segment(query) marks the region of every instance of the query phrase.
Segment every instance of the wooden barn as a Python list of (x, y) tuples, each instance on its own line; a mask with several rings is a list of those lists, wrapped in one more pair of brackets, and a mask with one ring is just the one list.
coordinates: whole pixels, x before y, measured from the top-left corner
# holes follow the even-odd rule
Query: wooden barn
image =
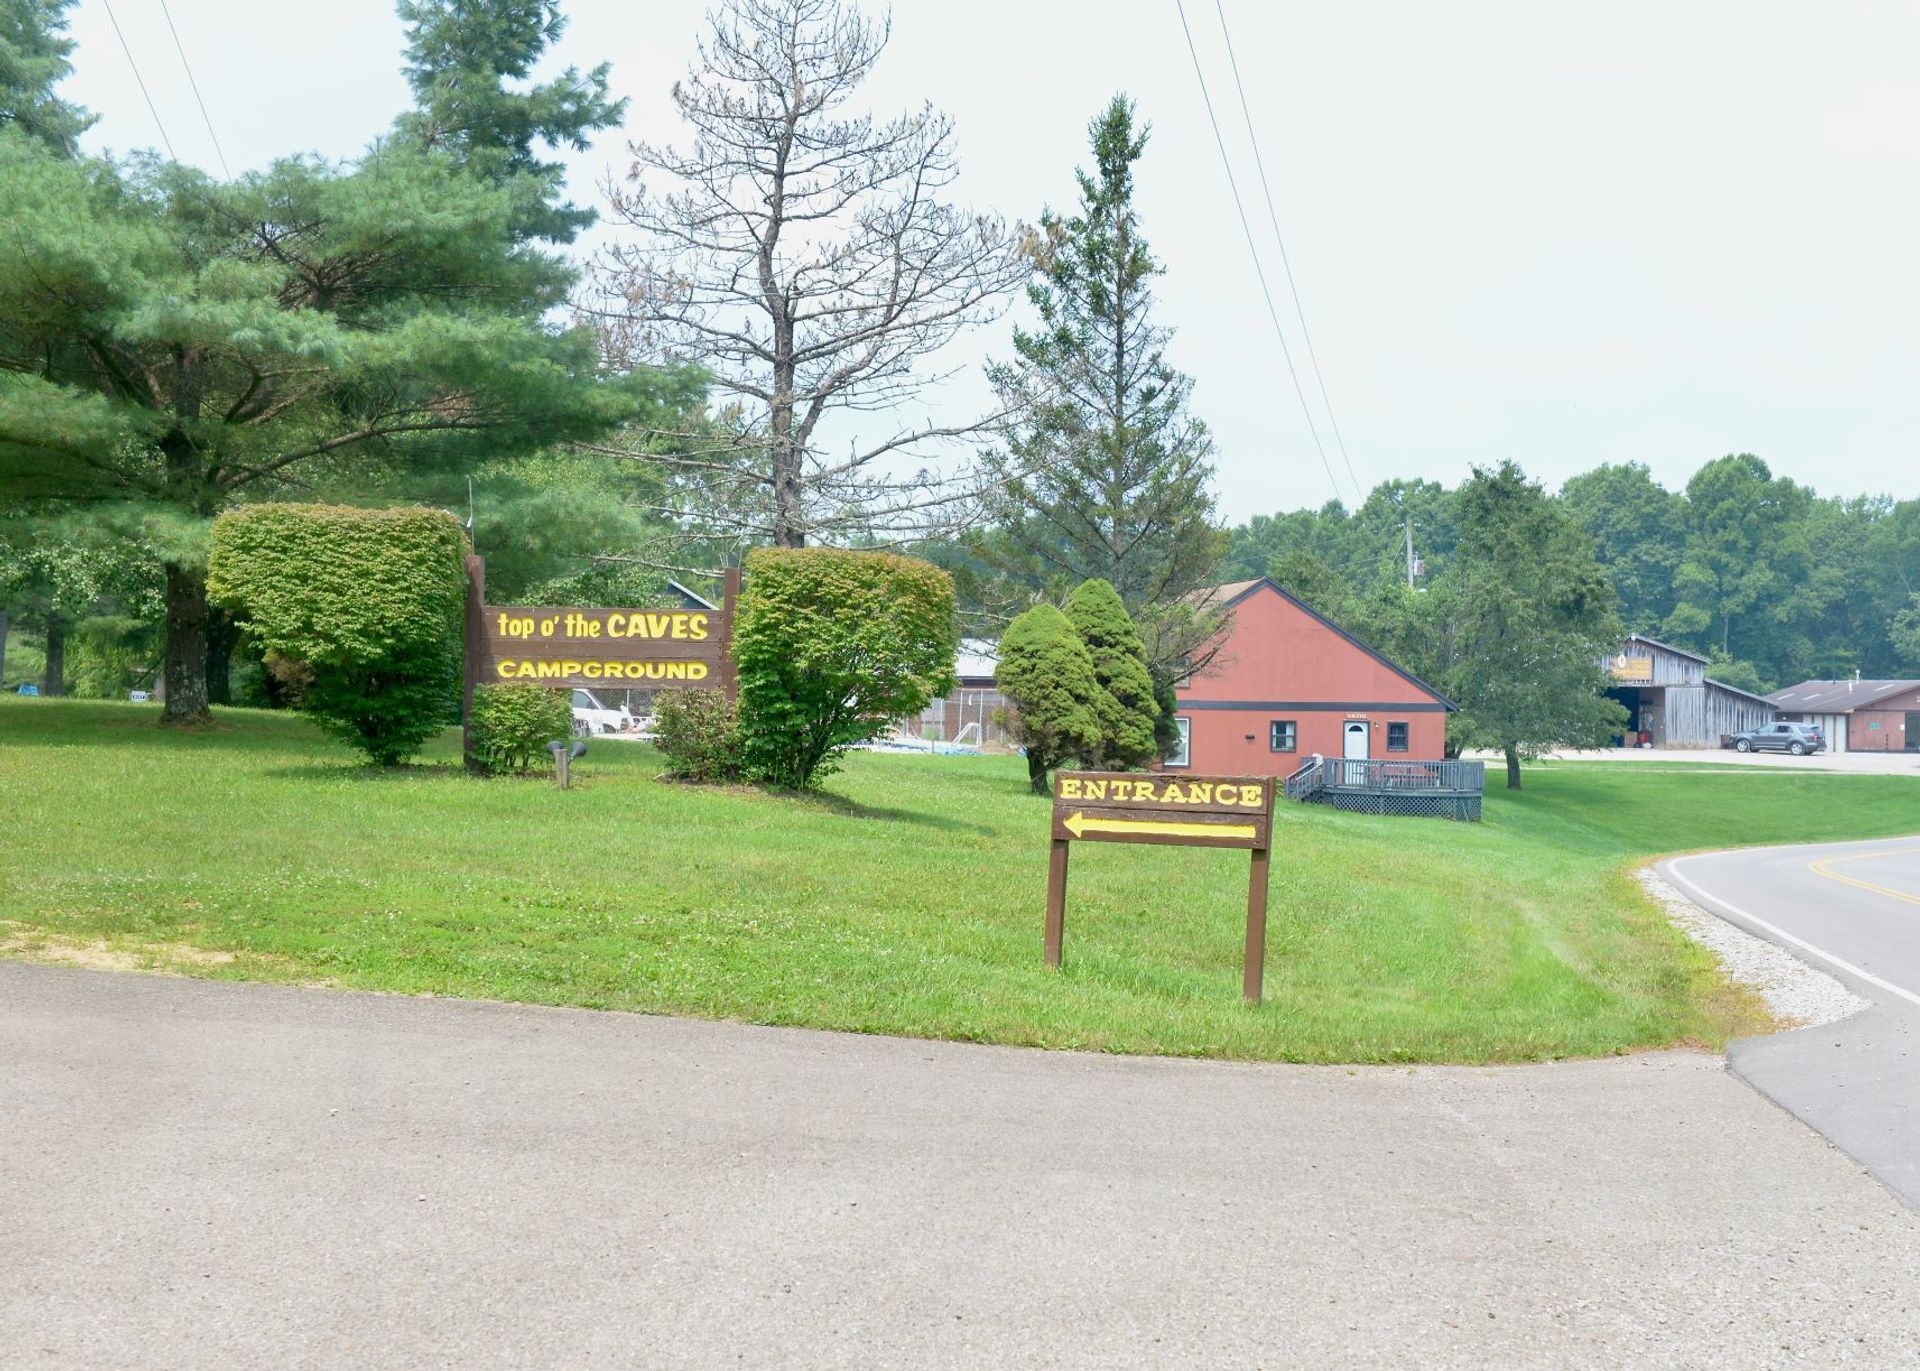
[(1771, 700), (1706, 677), (1708, 658), (1639, 634), (1629, 635), (1618, 652), (1604, 663), (1616, 685), (1607, 693), (1627, 707), (1630, 718), (1622, 743), (1660, 748), (1718, 748), (1726, 736), (1772, 723), (1780, 714)]

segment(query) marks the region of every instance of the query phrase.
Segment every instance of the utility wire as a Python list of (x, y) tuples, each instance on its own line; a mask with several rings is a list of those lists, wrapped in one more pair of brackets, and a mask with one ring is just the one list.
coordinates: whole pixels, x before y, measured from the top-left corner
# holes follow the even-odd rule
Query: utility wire
[(216, 133), (210, 119), (208, 112), (169, 10), (166, 0), (160, 0), (160, 7), (174, 41), (178, 53), (222, 169), (224, 178), (231, 181), (232, 176)]
[(170, 160), (178, 162), (178, 158), (149, 92), (140, 73), (132, 52), (118, 23), (110, 0), (103, 0), (107, 14), (132, 69), (137, 83), (159, 130), (162, 140), (168, 151)]
[(1277, 217), (1275, 207), (1248, 104), (1223, 6), (1222, 0), (1214, 0), (1215, 6), (1268, 213), (1310, 362), (1329, 423), (1357, 496), (1360, 488), (1337, 421), (1311, 339), (1301, 300)]
[(1282, 328), (1231, 164), (1184, 9), (1183, 0), (1174, 0), (1217, 146), (1221, 156), (1232, 196), (1250, 253), (1263, 298), (1313, 441), (1336, 497), (1340, 497), (1340, 487), (1321, 439)]

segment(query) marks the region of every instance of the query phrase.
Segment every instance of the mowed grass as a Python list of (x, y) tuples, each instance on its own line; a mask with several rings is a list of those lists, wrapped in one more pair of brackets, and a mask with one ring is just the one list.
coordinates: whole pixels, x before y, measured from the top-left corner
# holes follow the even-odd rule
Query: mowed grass
[(1721, 983), (1709, 960), (1665, 923), (1627, 874), (1651, 854), (1726, 845), (1865, 837), (1920, 831), (1920, 779), (1739, 769), (1643, 774), (1638, 767), (1570, 764), (1530, 769), (1523, 794), (1490, 793), (1483, 825), (1366, 817), (1283, 804), (1277, 814), (1265, 1004), (1239, 1001), (1246, 854), (1076, 843), (1063, 971), (1040, 964), (1049, 804), (1027, 793), (1019, 759), (856, 755), (818, 799), (689, 787), (657, 781), (658, 755), (638, 744), (595, 743), (568, 794), (540, 781), (470, 778), (456, 769), (452, 733), (413, 771), (370, 772), (297, 717), (225, 710), (206, 732), (162, 732), (150, 706), (0, 699), (0, 948), (19, 956), (147, 965), (204, 975), (692, 1015), (859, 1031), (1108, 1051), (1310, 1061), (1496, 1061), (1599, 1054), (1687, 1041), (1710, 1044), (1765, 1025), (1757, 1004)]

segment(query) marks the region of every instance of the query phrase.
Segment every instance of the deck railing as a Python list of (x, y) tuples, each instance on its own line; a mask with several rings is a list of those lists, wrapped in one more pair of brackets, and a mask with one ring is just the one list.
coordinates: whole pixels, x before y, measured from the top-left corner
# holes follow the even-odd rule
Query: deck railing
[(1283, 789), (1287, 799), (1370, 813), (1419, 815), (1478, 820), (1484, 785), (1484, 764), (1477, 761), (1431, 761), (1325, 758), (1316, 756), (1284, 779)]

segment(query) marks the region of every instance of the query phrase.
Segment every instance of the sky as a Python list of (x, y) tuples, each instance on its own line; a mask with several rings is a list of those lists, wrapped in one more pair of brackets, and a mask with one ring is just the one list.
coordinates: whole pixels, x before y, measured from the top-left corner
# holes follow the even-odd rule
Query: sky
[[(874, 110), (889, 114), (929, 101), (955, 117), (963, 170), (954, 198), (1018, 221), (1071, 205), (1089, 120), (1117, 90), (1132, 96), (1154, 133), (1137, 173), (1141, 225), (1166, 272), (1155, 286), (1172, 362), (1195, 379), (1192, 407), (1216, 435), (1218, 507), (1229, 521), (1346, 498), (1389, 478), (1459, 481), (1475, 465), (1512, 459), (1551, 486), (1603, 462), (1643, 461), (1671, 489), (1714, 456), (1745, 450), (1824, 494), (1920, 494), (1920, 5), (1699, 1), (1579, 7), (1518, 2), (1325, 4), (1184, 0), (1205, 85), (1190, 60), (1176, 0), (898, 0), (891, 44), (868, 87)], [(235, 174), (299, 149), (351, 157), (408, 103), (390, 0), (255, 0), (238, 24), (233, 0), (166, 0), (220, 146)], [(73, 12), (76, 72), (62, 92), (102, 115), (91, 148), (160, 147), (161, 137), (110, 20), (116, 18), (177, 156), (218, 174), (221, 167), (158, 0), (81, 0)], [(625, 172), (627, 140), (687, 141), (668, 94), (705, 23), (702, 0), (567, 0), (571, 22), (555, 65), (611, 62), (614, 91), (631, 98), (625, 126), (570, 161), (575, 200), (594, 203), (604, 177)], [(945, 415), (985, 402), (979, 366), (1005, 355), (1013, 316), (958, 343), (940, 361), (960, 374), (929, 402)], [(1222, 9), (1332, 417), (1308, 363), (1222, 36)], [(1309, 403), (1303, 410), (1255, 276), (1257, 252)], [(1250, 251), (1202, 96), (1210, 94), (1255, 240)]]

